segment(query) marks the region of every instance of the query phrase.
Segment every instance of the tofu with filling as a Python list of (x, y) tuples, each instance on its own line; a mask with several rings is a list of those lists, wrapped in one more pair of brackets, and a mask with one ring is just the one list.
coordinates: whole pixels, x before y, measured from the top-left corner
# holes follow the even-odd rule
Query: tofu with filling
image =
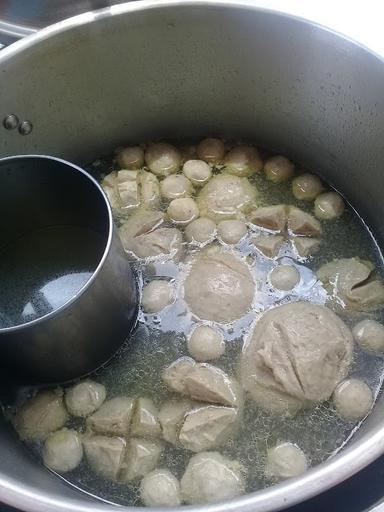
[(290, 206), (288, 209), (287, 225), (288, 229), (291, 233), (299, 235), (312, 236), (317, 236), (321, 235), (322, 231), (320, 223), (314, 216), (296, 207)]
[(89, 465), (92, 470), (99, 475), (109, 480), (116, 481), (123, 463), (126, 446), (126, 442), (123, 438), (117, 437), (110, 437), (98, 435), (87, 437), (83, 440), (83, 445), (86, 458)]
[(252, 239), (253, 245), (266, 256), (269, 258), (275, 258), (278, 254), (284, 242), (284, 237), (281, 235), (260, 235)]
[(179, 439), (179, 433), (181, 425), (182, 424), (186, 413), (193, 408), (193, 402), (188, 399), (183, 399), (179, 400), (170, 400), (164, 403), (160, 408), (158, 416), (161, 426), (163, 438), (168, 442), (176, 446), (180, 446)]
[(128, 442), (128, 444), (121, 474), (121, 481), (128, 482), (135, 480), (144, 476), (156, 468), (158, 464), (161, 454), (164, 448), (164, 444), (158, 440), (151, 440), (135, 438), (131, 438)]
[(158, 411), (152, 400), (148, 398), (137, 398), (131, 425), (131, 431), (134, 436), (145, 437), (157, 437), (161, 436), (161, 429), (158, 417)]
[(242, 394), (239, 386), (235, 380), (231, 378), (222, 370), (216, 367), (206, 363), (201, 363), (192, 367), (185, 377), (185, 388), (188, 395), (193, 399), (206, 402), (231, 406), (240, 406), (242, 402)]
[(139, 196), (138, 181), (138, 171), (130, 170), (121, 170), (117, 172), (116, 184), (121, 206), (123, 209), (127, 209), (139, 206), (140, 202)]
[(134, 400), (127, 397), (119, 396), (104, 402), (102, 406), (93, 414), (87, 418), (86, 423), (87, 426), (91, 431), (104, 434), (120, 436), (125, 436), (129, 433), (134, 407)]
[(251, 212), (248, 218), (250, 222), (258, 226), (268, 229), (276, 231), (283, 231), (285, 228), (287, 219), (286, 206), (283, 204), (270, 206), (260, 207), (256, 209)]
[(299, 236), (294, 238), (293, 242), (296, 250), (299, 256), (303, 257), (307, 257), (315, 253), (319, 249), (321, 241), (317, 238), (312, 238), (303, 236)]
[(190, 370), (197, 364), (192, 358), (188, 357), (181, 357), (175, 361), (169, 366), (164, 370), (162, 377), (163, 380), (170, 390), (178, 393), (185, 394), (187, 393), (185, 384), (185, 380)]
[(238, 410), (231, 407), (225, 407), (212, 405), (208, 405), (191, 410), (185, 415), (185, 419), (180, 431), (179, 440), (183, 447), (195, 452), (199, 452), (216, 448), (225, 443), (234, 431), (238, 415)]

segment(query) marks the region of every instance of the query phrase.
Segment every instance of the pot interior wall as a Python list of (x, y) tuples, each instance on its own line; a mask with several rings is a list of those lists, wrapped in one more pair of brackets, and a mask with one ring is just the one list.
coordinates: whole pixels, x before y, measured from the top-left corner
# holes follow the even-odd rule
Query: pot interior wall
[[(105, 17), (89, 16), (89, 23), (76, 26), (30, 46), (8, 49), (0, 59), (0, 119), (11, 113), (30, 120), (35, 128), (28, 137), (1, 127), (0, 156), (24, 153), (52, 154), (82, 164), (113, 150), (117, 145), (164, 137), (195, 137), (209, 134), (244, 138), (285, 154), (323, 176), (342, 191), (368, 222), (379, 241), (384, 238), (382, 192), (384, 185), (384, 102), (383, 98), (384, 68), (381, 60), (351, 42), (320, 28), (301, 21), (247, 7), (184, 4), (160, 6), (141, 11), (132, 5), (132, 12)], [(6, 473), (19, 481), (65, 496), (73, 493), (44, 470), (36, 467), (2, 423), (0, 429), (0, 473)], [(361, 436), (369, 436), (371, 428), (383, 420), (384, 408), (381, 401), (362, 431)]]

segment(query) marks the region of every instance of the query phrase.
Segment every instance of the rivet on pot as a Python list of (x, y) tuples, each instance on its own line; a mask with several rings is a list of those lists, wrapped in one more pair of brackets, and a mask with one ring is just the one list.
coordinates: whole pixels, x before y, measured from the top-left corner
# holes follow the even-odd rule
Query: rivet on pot
[(31, 122), (29, 121), (24, 121), (19, 125), (19, 129), (18, 130), (21, 135), (26, 135), (30, 134), (33, 128), (33, 126)]
[(7, 130), (11, 130), (16, 129), (19, 123), (19, 120), (17, 116), (13, 114), (6, 116), (3, 121), (3, 125)]

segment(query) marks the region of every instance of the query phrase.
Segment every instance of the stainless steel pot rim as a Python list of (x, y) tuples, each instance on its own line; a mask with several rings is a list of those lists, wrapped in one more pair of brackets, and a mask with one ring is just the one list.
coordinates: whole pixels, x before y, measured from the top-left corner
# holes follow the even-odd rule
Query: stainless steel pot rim
[(70, 299), (60, 307), (43, 316), (23, 324), (13, 326), (4, 328), (0, 328), (0, 334), (18, 331), (29, 328), (34, 325), (41, 323), (59, 314), (79, 298), (93, 283), (104, 264), (109, 252), (112, 241), (113, 227), (113, 218), (110, 205), (105, 195), (97, 181), (80, 167), (65, 160), (55, 157), (43, 155), (26, 154), (24, 155), (11, 156), (0, 159), (0, 164), (26, 158), (30, 158), (46, 160), (53, 160), (70, 167), (84, 176), (100, 193), (100, 198), (104, 201), (108, 215), (108, 234), (106, 238), (104, 251), (97, 266), (89, 279), (81, 289)]
[[(210, 505), (181, 507), (173, 508), (175, 512), (186, 510), (193, 512), (234, 512), (238, 510), (242, 512), (268, 512), (280, 510), (305, 500), (338, 484), (359, 471), (384, 453), (384, 426), (378, 425), (370, 431), (370, 437), (364, 437), (323, 463), (311, 469), (301, 477), (291, 479), (266, 489), (254, 492), (232, 500)], [(222, 7), (244, 9), (269, 13), (288, 19), (293, 19), (332, 34), (352, 43), (383, 62), (383, 57), (349, 37), (309, 20), (273, 9), (258, 6), (257, 0), (140, 0), (113, 6), (96, 11), (88, 12), (56, 23), (11, 45), (0, 52), (0, 64), (27, 48), (60, 33), (77, 26), (85, 25), (94, 21), (116, 15), (158, 9), (175, 6), (197, 7)], [(0, 476), (0, 501), (31, 512), (114, 512), (117, 506), (93, 501), (85, 505), (84, 500), (71, 498), (64, 501), (50, 498), (46, 493), (38, 492), (32, 486), (28, 486), (15, 479)], [(143, 512), (149, 509), (142, 507), (121, 507), (127, 510)], [(170, 512), (168, 508), (157, 508), (158, 512)]]

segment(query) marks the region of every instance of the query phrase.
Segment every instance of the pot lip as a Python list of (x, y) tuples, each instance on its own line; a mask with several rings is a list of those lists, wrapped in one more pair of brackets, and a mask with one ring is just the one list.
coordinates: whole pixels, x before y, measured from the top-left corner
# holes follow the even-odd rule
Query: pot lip
[(15, 325), (8, 327), (0, 328), (0, 336), (6, 336), (10, 334), (16, 334), (21, 331), (25, 330), (50, 320), (56, 316), (61, 314), (80, 298), (93, 284), (103, 267), (107, 258), (111, 248), (114, 226), (112, 212), (110, 205), (99, 183), (86, 171), (77, 165), (60, 158), (46, 155), (28, 154), (21, 154), (23, 155), (8, 156), (0, 159), (0, 165), (4, 163), (11, 163), (11, 161), (32, 159), (53, 161), (63, 165), (62, 173), (66, 165), (77, 173), (80, 173), (99, 194), (101, 199), (104, 203), (107, 214), (108, 231), (106, 236), (103, 241), (104, 248), (98, 263), (91, 275), (84, 285), (77, 291), (75, 295), (59, 307), (48, 313), (33, 320), (20, 324)]
[[(210, 505), (174, 507), (173, 512), (181, 512), (185, 510), (192, 512), (269, 512), (281, 510), (310, 498), (338, 484), (355, 474), (384, 453), (384, 426), (377, 425), (367, 434), (331, 458), (309, 470), (303, 475), (264, 489), (231, 500)], [(182, 8), (195, 7), (219, 7), (249, 10), (265, 13), (306, 24), (311, 27), (327, 32), (351, 44), (383, 62), (384, 58), (364, 45), (342, 33), (308, 19), (287, 13), (282, 10), (257, 5), (258, 0), (137, 0), (81, 14), (53, 24), (12, 44), (0, 52), (0, 64), (26, 49), (62, 32), (112, 16), (177, 6)], [(34, 486), (22, 484), (18, 480), (0, 475), (0, 500), (4, 503), (29, 512), (116, 512), (116, 505), (92, 501), (86, 503), (79, 493), (79, 498), (57, 498), (35, 490)], [(148, 507), (120, 507), (124, 510), (135, 512), (148, 512)], [(169, 508), (157, 508), (157, 512), (169, 512)], [(112, 220), (112, 214), (108, 204), (108, 210)]]

